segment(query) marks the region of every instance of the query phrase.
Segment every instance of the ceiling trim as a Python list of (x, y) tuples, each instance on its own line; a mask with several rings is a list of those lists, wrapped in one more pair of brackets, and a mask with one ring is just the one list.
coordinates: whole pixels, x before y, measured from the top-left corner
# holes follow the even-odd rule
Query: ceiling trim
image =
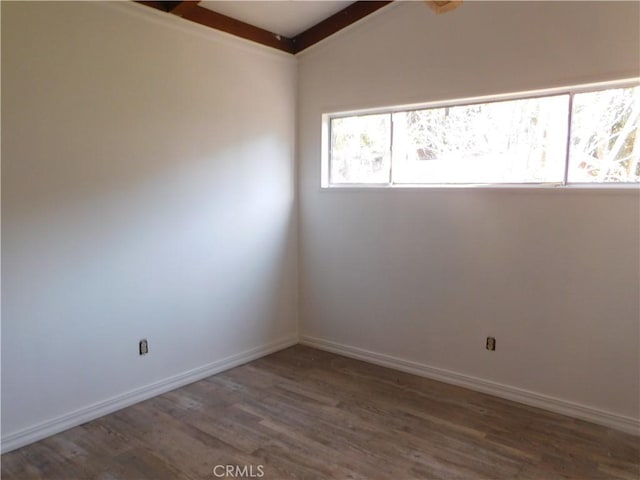
[(305, 31), (292, 38), (283, 36), (199, 6), (199, 1), (156, 1), (136, 0), (136, 2), (161, 11), (167, 12), (205, 26), (292, 54), (298, 53), (332, 35), (394, 1), (357, 1)]

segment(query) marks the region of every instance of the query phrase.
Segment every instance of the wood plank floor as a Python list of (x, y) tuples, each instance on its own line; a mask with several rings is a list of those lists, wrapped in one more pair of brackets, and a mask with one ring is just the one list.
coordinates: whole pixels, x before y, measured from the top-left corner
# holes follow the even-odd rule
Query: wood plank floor
[(640, 438), (534, 408), (302, 346), (296, 346), (125, 409), (1, 456), (2, 480), (49, 479), (88, 479), (113, 480), (214, 479), (215, 465), (251, 466), (243, 478), (286, 479), (533, 479), (640, 479)]

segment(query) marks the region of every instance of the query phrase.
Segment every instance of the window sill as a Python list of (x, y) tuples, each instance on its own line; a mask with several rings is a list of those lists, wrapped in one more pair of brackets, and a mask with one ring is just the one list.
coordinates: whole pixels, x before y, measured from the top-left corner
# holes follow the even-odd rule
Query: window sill
[(461, 184), (457, 185), (447, 184), (392, 185), (372, 184), (350, 185), (332, 185), (319, 188), (322, 193), (355, 193), (404, 192), (456, 192), (465, 191), (476, 192), (480, 191), (487, 192), (510, 192), (529, 193), (538, 192), (542, 193), (551, 192), (579, 193), (618, 194), (640, 195), (640, 184), (620, 184), (616, 185), (606, 184), (573, 184), (569, 185), (553, 184)]

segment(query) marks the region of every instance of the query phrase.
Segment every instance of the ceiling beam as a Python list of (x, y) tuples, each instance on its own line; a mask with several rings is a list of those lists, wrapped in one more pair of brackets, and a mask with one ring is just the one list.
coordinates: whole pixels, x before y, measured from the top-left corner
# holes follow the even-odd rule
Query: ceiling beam
[(205, 26), (225, 32), (260, 44), (278, 49), (288, 53), (294, 53), (292, 40), (286, 37), (277, 34), (201, 7), (198, 5), (199, 1), (170, 1), (172, 2), (158, 1), (136, 0), (136, 2), (150, 7), (155, 9), (164, 11)]
[(136, 0), (136, 2), (161, 11), (168, 12), (176, 6), (183, 2), (177, 1), (152, 1)]
[(198, 6), (199, 1), (182, 1), (176, 2), (177, 4), (172, 8), (168, 11), (173, 14), (182, 17), (186, 14), (193, 9)]
[(393, 2), (391, 1), (357, 1), (328, 18), (324, 20), (293, 38), (294, 53), (298, 53), (367, 16), (381, 8)]
[(221, 14), (196, 5), (181, 16), (186, 19), (227, 33), (290, 53), (294, 53), (293, 43), (291, 39)]
[(199, 1), (158, 1), (136, 0), (136, 2), (161, 11), (167, 12), (202, 25), (222, 31), (242, 38), (292, 54), (300, 52), (385, 6), (393, 1), (357, 1), (347, 7), (293, 38), (286, 37), (218, 13), (199, 6)]

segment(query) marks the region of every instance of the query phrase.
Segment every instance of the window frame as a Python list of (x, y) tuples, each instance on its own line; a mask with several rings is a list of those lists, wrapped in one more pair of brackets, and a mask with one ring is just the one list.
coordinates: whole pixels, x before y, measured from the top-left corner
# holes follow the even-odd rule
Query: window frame
[[(626, 79), (543, 89), (443, 100), (437, 100), (429, 102), (378, 108), (351, 109), (322, 114), (321, 147), (321, 190), (337, 190), (406, 189), (410, 190), (429, 189), (447, 190), (476, 189), (515, 190), (526, 189), (581, 189), (596, 190), (611, 189), (640, 191), (640, 183), (636, 182), (597, 182), (568, 182), (569, 164), (571, 145), (573, 105), (575, 95), (612, 89), (640, 87), (640, 76)], [(393, 155), (391, 154), (389, 178), (388, 183), (331, 183), (331, 121), (335, 119), (371, 115), (393, 114), (399, 112), (404, 112), (451, 107), (460, 107), (514, 100), (544, 98), (568, 95), (567, 133), (563, 182), (480, 183), (393, 183)], [(390, 148), (392, 154), (393, 148), (393, 123), (391, 117)]]

